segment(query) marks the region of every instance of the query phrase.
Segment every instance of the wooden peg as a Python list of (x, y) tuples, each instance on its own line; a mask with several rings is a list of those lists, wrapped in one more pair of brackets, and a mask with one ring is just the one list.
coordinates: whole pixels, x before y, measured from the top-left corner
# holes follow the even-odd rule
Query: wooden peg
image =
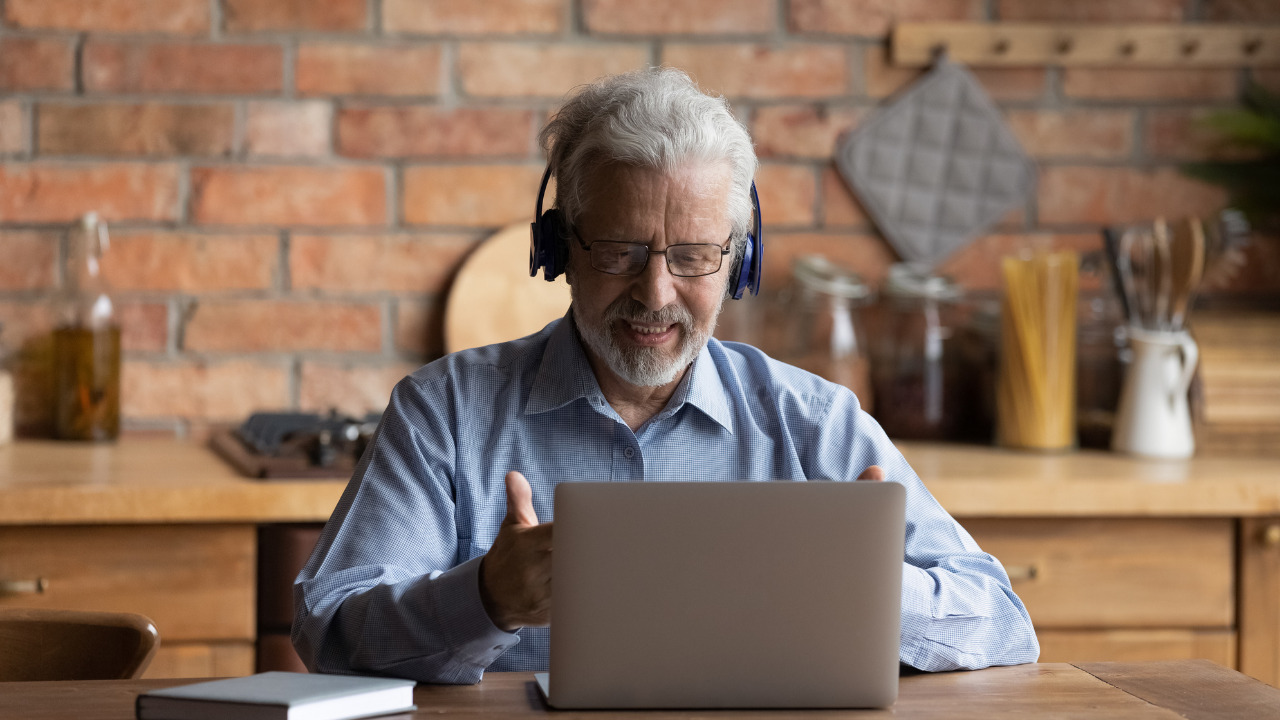
[(1058, 54), (1065, 55), (1071, 52), (1074, 46), (1074, 42), (1072, 38), (1068, 37), (1064, 37), (1059, 39), (1056, 43), (1055, 47)]
[(992, 46), (992, 52), (997, 55), (1003, 55), (1008, 52), (1010, 45), (1009, 41), (1004, 38), (998, 38)]
[(1195, 54), (1200, 49), (1200, 40), (1192, 38), (1184, 41), (1181, 45), (1181, 52), (1184, 57), (1189, 57)]
[(1119, 47), (1119, 52), (1122, 57), (1132, 57), (1136, 52), (1136, 43), (1131, 40), (1125, 40)]
[(1246, 40), (1242, 46), (1243, 53), (1247, 56), (1254, 56), (1261, 50), (1263, 43), (1261, 38), (1255, 37)]

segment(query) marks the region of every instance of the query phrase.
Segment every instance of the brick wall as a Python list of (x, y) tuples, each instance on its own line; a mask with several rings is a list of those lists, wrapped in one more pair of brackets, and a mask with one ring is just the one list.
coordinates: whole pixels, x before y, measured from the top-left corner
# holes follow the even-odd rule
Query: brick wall
[[(898, 19), (1280, 22), (1280, 3), (1265, 0), (664, 0), (1, 0), (0, 5), (0, 316), (7, 346), (20, 348), (20, 425), (37, 434), (49, 424), (45, 365), (69, 222), (92, 209), (110, 220), (114, 244), (107, 269), (125, 327), (124, 409), (127, 429), (200, 432), (211, 421), (234, 421), (259, 408), (381, 408), (395, 379), (441, 351), (440, 312), (451, 274), (475, 243), (508, 223), (530, 220), (541, 164), (534, 135), (566, 90), (599, 75), (657, 63), (681, 66), (708, 88), (726, 94), (753, 131), (763, 162), (758, 182), (769, 231), (766, 286), (780, 288), (795, 253), (820, 250), (878, 282), (893, 257), (832, 168), (835, 139), (918, 74), (886, 61), (886, 33)], [(1042, 168), (1038, 196), (942, 268), (978, 292), (997, 287), (996, 258), (1033, 235), (1058, 245), (1093, 249), (1099, 225), (1166, 214), (1208, 213), (1224, 203), (1221, 193), (1180, 176), (1176, 163), (1216, 153), (1194, 121), (1207, 110), (1234, 104), (1250, 71), (1242, 69), (1163, 70), (1031, 68), (977, 70)], [(1236, 287), (1275, 289), (1280, 264), (1267, 255), (1247, 269)], [(1253, 77), (1280, 91), (1280, 71), (1258, 72)]]

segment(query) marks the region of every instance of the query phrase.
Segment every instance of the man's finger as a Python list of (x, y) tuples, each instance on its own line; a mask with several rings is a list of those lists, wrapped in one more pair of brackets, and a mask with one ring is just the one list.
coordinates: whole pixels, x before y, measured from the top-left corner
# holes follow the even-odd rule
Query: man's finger
[(504, 524), (513, 524), (529, 526), (535, 526), (539, 524), (533, 505), (531, 488), (526, 478), (520, 472), (512, 471), (505, 476), (507, 503), (507, 510)]
[(858, 478), (861, 481), (883, 481), (885, 478), (885, 474), (882, 468), (877, 465), (871, 465), (866, 468)]

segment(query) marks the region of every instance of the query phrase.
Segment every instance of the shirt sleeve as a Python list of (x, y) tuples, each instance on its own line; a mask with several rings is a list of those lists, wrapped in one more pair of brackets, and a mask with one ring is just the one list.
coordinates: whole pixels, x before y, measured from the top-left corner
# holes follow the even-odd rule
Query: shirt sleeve
[(835, 395), (821, 425), (820, 440), (814, 449), (815, 469), (810, 477), (855, 480), (869, 464), (882, 466), (887, 481), (903, 483), (906, 490), (906, 530), (903, 574), (900, 659), (903, 663), (924, 671), (968, 669), (1036, 662), (1040, 648), (1029, 616), (999, 561), (982, 550), (962, 526), (941, 507), (874, 419), (861, 410), (853, 394), (844, 390)]
[(486, 668), (520, 638), (496, 627), (485, 612), (479, 594), (480, 555), (468, 558), (470, 543), (459, 540), (455, 519), (452, 481), (455, 447), (446, 409), (450, 404), (429, 396), (412, 376), (397, 385), (377, 431), (304, 569), (295, 581), (294, 645), (307, 667), (317, 672), (386, 674), (427, 682), (466, 684), (478, 682)]

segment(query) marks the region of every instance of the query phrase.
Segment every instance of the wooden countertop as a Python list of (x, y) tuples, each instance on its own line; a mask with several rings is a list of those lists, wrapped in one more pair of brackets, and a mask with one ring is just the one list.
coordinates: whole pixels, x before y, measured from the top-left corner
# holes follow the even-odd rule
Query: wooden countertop
[[(323, 522), (328, 518), (346, 484), (346, 479), (261, 481), (243, 478), (203, 445), (171, 439), (127, 438), (111, 445), (22, 440), (0, 448), (0, 524), (143, 523), (186, 522)], [(1252, 516), (1280, 514), (1280, 458), (1203, 457), (1184, 461), (1150, 461), (1097, 451), (1045, 454), (1001, 450), (984, 446), (900, 443), (905, 455), (941, 504), (957, 517), (1185, 516)]]

